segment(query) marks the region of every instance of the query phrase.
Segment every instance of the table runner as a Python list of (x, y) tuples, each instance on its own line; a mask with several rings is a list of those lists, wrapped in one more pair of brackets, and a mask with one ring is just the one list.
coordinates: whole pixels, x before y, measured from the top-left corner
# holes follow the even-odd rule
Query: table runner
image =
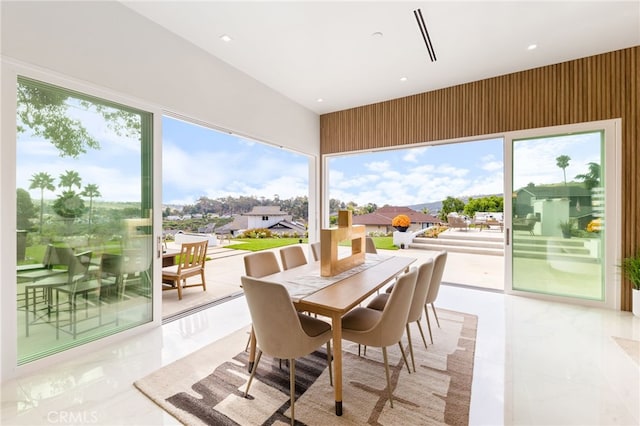
[(364, 263), (334, 276), (328, 277), (320, 276), (319, 269), (317, 274), (306, 274), (297, 276), (286, 280), (284, 284), (288, 291), (292, 300), (296, 302), (326, 287), (372, 267), (382, 262), (391, 258), (391, 256), (376, 254), (367, 254)]

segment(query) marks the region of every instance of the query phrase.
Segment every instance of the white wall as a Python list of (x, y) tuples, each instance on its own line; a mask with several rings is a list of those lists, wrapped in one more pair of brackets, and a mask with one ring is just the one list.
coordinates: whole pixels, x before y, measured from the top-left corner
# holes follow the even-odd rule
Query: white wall
[(2, 1), (1, 55), (42, 67), (156, 104), (164, 109), (230, 130), (236, 133), (312, 155), (319, 154), (319, 117), (315, 114), (169, 32), (117, 2), (22, 2)]
[[(244, 136), (309, 155), (310, 172), (309, 217), (311, 223), (317, 223), (319, 136), (319, 117), (313, 113), (149, 21), (117, 2), (50, 1), (42, 2), (16, 2), (1, 0), (0, 5), (0, 88), (0, 132), (2, 143), (0, 147), (0, 236), (0, 282), (5, 284), (0, 292), (1, 322), (0, 379), (22, 374), (15, 368), (16, 353), (15, 290), (10, 284), (15, 281), (15, 252), (16, 248), (15, 217), (15, 119), (15, 78), (21, 69), (29, 70), (29, 77), (42, 76), (44, 81), (65, 86), (67, 80), (71, 88), (82, 86), (90, 87), (92, 94), (105, 93), (112, 99), (160, 114), (165, 111)], [(155, 143), (159, 147), (161, 131), (155, 119), (154, 129)], [(34, 368), (61, 358), (54, 355), (50, 359), (32, 363)], [(161, 189), (159, 183), (154, 190), (154, 198), (160, 201)], [(158, 148), (153, 162), (162, 164)], [(90, 344), (76, 349), (87, 352), (91, 350)], [(158, 167), (154, 174), (154, 180), (160, 183)], [(159, 224), (159, 214), (155, 214), (154, 225)], [(154, 309), (154, 317), (159, 318), (157, 305)], [(119, 338), (111, 335), (105, 342)]]

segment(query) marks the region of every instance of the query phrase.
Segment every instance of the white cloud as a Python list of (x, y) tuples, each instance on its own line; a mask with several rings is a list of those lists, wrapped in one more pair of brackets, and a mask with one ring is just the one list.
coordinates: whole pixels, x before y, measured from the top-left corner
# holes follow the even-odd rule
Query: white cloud
[(365, 168), (371, 171), (376, 172), (382, 172), (390, 169), (390, 163), (387, 161), (375, 161), (373, 162), (365, 163)]
[(481, 157), (481, 169), (486, 171), (491, 172), (503, 169), (503, 162), (500, 160), (496, 160), (495, 155), (489, 154)]
[(419, 161), (420, 157), (421, 157), (426, 153), (429, 148), (430, 147), (420, 147), (418, 148), (413, 148), (407, 149), (405, 153), (402, 157), (402, 160), (406, 162), (411, 162), (415, 163)]
[(434, 171), (435, 173), (447, 175), (448, 176), (463, 177), (469, 174), (469, 170), (464, 168), (460, 168), (447, 164), (443, 164), (437, 166)]

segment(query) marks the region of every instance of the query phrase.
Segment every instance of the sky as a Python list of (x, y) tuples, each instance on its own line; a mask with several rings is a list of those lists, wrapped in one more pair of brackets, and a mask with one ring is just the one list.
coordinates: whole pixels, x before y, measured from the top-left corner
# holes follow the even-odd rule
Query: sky
[[(58, 149), (42, 137), (37, 137), (27, 132), (18, 134), (16, 147), (17, 169), (16, 173), (17, 187), (28, 190), (33, 200), (40, 200), (40, 189), (29, 190), (30, 180), (35, 173), (48, 172), (55, 180), (54, 185), (57, 187), (59, 176), (68, 170), (77, 171), (82, 181), (82, 187), (92, 183), (98, 185), (101, 194), (100, 201), (140, 201), (141, 168), (140, 163), (140, 143), (130, 138), (119, 136), (109, 129), (101, 115), (89, 112), (72, 106), (66, 114), (81, 121), (88, 130), (100, 142), (100, 150), (91, 149), (75, 158), (60, 157)], [(54, 199), (61, 191), (58, 189), (54, 192), (45, 191), (44, 199)], [(78, 188), (72, 188), (78, 192)]]
[[(503, 193), (503, 151), (501, 138), (478, 141), (329, 157), (329, 197), (345, 202), (353, 201), (359, 205), (369, 204), (406, 206), (445, 200), (448, 196), (457, 197)], [(249, 196), (284, 199), (308, 195), (308, 156), (165, 116), (163, 117), (162, 154), (163, 159), (162, 190), (164, 205), (178, 205), (193, 204), (202, 196), (210, 198)], [(18, 186), (27, 189), (30, 177), (36, 172), (46, 171), (56, 178), (66, 170), (78, 170), (84, 184), (97, 183), (104, 201), (135, 201), (140, 199), (140, 147), (138, 142), (117, 136), (108, 130), (100, 117), (80, 111), (73, 111), (100, 140), (102, 149), (84, 154), (76, 160), (59, 157), (56, 149), (47, 141), (24, 134), (20, 135), (17, 148), (18, 166), (17, 176)], [(569, 182), (576, 174), (588, 172), (588, 162), (599, 162), (599, 135), (579, 135), (515, 142), (514, 157), (518, 166), (514, 172), (514, 189), (520, 188), (531, 182), (538, 184), (563, 182), (563, 175), (555, 160), (559, 155), (568, 155), (572, 158), (566, 171)], [(33, 199), (39, 199), (39, 190), (31, 190)], [(45, 198), (54, 198), (50, 192)]]
[(242, 138), (168, 117), (163, 117), (163, 204), (194, 204), (202, 195), (212, 199), (223, 197), (255, 196), (273, 199), (276, 194), (281, 200), (308, 194), (309, 170), (309, 157), (291, 151)]
[(501, 140), (493, 139), (471, 143), (465, 143), (413, 148), (333, 157), (329, 160), (330, 197), (346, 202), (353, 200), (359, 205), (365, 205), (370, 202), (380, 206), (387, 204), (398, 206), (406, 206), (443, 200), (450, 196), (458, 197), (470, 195), (502, 193), (503, 177), (502, 145)]

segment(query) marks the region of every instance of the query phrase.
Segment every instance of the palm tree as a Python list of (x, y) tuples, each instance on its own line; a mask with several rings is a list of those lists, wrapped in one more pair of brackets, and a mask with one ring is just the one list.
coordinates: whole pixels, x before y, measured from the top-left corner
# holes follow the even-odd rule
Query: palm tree
[(101, 194), (98, 188), (98, 185), (94, 184), (87, 184), (84, 189), (81, 195), (89, 198), (89, 227), (91, 227), (92, 221), (92, 204), (93, 198), (100, 197)]
[(29, 189), (40, 189), (41, 194), (40, 207), (40, 222), (39, 233), (42, 234), (43, 218), (43, 194), (44, 190), (55, 191), (54, 181), (53, 177), (49, 174), (45, 172), (41, 172), (33, 175), (30, 180), (31, 184), (30, 183)]
[(597, 163), (591, 162), (588, 163), (589, 167), (589, 172), (585, 174), (580, 174), (575, 176), (575, 179), (583, 180), (586, 188), (590, 190), (600, 185), (600, 165)]
[(70, 171), (66, 170), (65, 173), (59, 176), (60, 181), (58, 186), (61, 187), (67, 188), (68, 191), (72, 191), (72, 186), (76, 186), (81, 189), (81, 179), (79, 175), (76, 171)]
[(566, 155), (562, 155), (556, 158), (557, 166), (563, 170), (564, 179), (565, 187), (566, 185), (566, 169), (569, 165), (569, 161), (572, 159), (568, 156)]

